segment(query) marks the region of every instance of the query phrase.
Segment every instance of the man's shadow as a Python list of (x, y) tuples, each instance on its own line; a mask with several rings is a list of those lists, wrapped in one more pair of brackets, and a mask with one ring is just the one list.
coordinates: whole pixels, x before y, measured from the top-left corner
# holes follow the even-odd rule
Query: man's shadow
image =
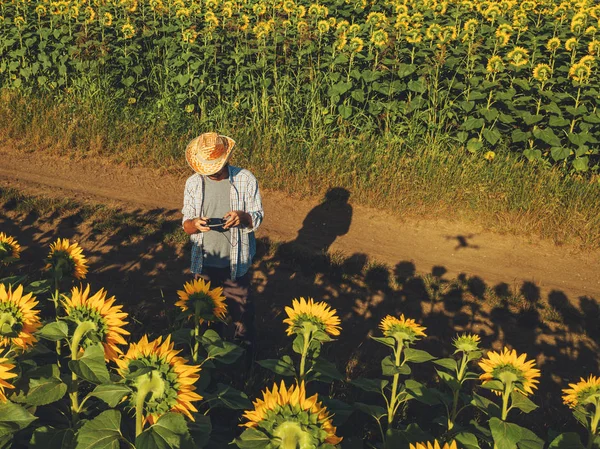
[(348, 202), (351, 193), (344, 188), (336, 187), (328, 191), (320, 204), (313, 208), (306, 216), (295, 240), (281, 244), (277, 252), (277, 258), (284, 261), (295, 262), (310, 262), (309, 267), (320, 272), (321, 264), (327, 262), (331, 246), (338, 237), (347, 234), (351, 224), (353, 211), (351, 206)]

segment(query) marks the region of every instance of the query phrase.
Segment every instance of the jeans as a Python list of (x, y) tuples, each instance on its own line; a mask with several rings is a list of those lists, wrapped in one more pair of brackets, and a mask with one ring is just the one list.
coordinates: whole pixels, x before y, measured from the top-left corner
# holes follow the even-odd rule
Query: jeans
[(231, 271), (229, 267), (222, 268), (210, 267), (204, 266), (202, 272), (195, 278), (201, 278), (211, 283), (211, 288), (218, 287), (222, 287), (225, 298), (229, 317), (230, 315), (233, 326), (223, 330), (227, 334), (222, 337), (228, 337), (248, 345), (254, 344), (254, 305), (250, 297), (250, 277), (249, 272), (233, 281), (230, 277)]

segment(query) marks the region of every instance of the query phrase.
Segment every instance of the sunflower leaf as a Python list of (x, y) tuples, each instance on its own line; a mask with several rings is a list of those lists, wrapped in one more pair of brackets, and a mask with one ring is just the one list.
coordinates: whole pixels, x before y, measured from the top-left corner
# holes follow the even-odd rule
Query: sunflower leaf
[(388, 356), (382, 359), (381, 365), (382, 369), (382, 374), (385, 376), (392, 376), (396, 374), (408, 375), (412, 372), (410, 366), (406, 364), (397, 366), (391, 356)]
[(45, 378), (34, 379), (30, 379), (29, 385), (29, 389), (23, 403), (32, 406), (38, 406), (50, 404), (61, 399), (67, 393), (67, 385), (58, 378), (56, 377), (43, 377)]
[(252, 404), (248, 397), (245, 393), (225, 384), (217, 383), (217, 392), (210, 394), (206, 394), (205, 396), (207, 400), (215, 401), (215, 406), (221, 406), (235, 410), (245, 410), (251, 408)]
[(377, 337), (371, 336), (370, 338), (373, 340), (392, 348), (395, 348), (395, 339), (392, 337)]
[(63, 321), (55, 321), (47, 324), (39, 330), (38, 335), (42, 338), (52, 341), (59, 341), (68, 338), (68, 325)]
[(492, 401), (484, 397), (477, 394), (478, 393), (473, 393), (473, 399), (470, 403), (484, 412), (489, 416), (494, 417), (501, 417), (501, 411), (498, 405)]
[(102, 345), (99, 344), (87, 347), (81, 359), (69, 361), (69, 368), (79, 377), (92, 383), (97, 384), (107, 383), (110, 382), (110, 376), (104, 360), (104, 351)]
[(73, 447), (75, 440), (75, 432), (71, 429), (58, 429), (47, 426), (43, 426), (36, 429), (33, 434), (28, 447), (31, 449), (64, 449)]
[(116, 407), (121, 401), (125, 397), (131, 393), (131, 389), (126, 386), (122, 384), (102, 384), (97, 386), (90, 394), (90, 396), (98, 398), (105, 402), (109, 407)]
[(411, 348), (407, 348), (404, 350), (405, 360), (407, 362), (418, 363), (422, 363), (430, 361), (436, 358), (425, 351)]
[(121, 413), (117, 410), (108, 410), (101, 413), (92, 420), (86, 422), (77, 433), (77, 444), (76, 449), (119, 449), (120, 445), (120, 440), (123, 438), (120, 430), (121, 420)]
[(384, 408), (380, 406), (367, 404), (360, 402), (355, 402), (354, 407), (358, 410), (363, 412), (371, 416), (378, 421), (383, 417), (387, 416), (387, 412)]
[(191, 422), (188, 422), (188, 429), (197, 448), (201, 448), (207, 445), (211, 435), (212, 431), (212, 426), (210, 417), (205, 415), (199, 414), (195, 414), (195, 420)]
[(158, 421), (136, 437), (135, 446), (139, 449), (190, 449), (194, 448), (193, 441), (187, 427), (185, 419), (182, 414), (174, 413), (168, 413), (160, 417)]
[(224, 340), (213, 330), (208, 329), (199, 339), (204, 348), (207, 352), (208, 358), (210, 358), (225, 364), (233, 364), (243, 353), (243, 349), (233, 343)]
[(444, 358), (437, 360), (436, 360), (432, 362), (447, 369), (453, 372), (457, 370), (457, 363), (455, 359), (451, 358)]
[(280, 359), (268, 359), (257, 361), (259, 365), (273, 372), (282, 376), (289, 377), (295, 376), (295, 369), (290, 357), (289, 356), (285, 356)]
[(529, 413), (534, 410), (538, 408), (538, 406), (525, 396), (521, 393), (517, 391), (513, 391), (511, 394), (511, 406), (515, 407), (519, 409), (525, 413)]
[(366, 392), (371, 392), (380, 393), (385, 387), (389, 383), (387, 380), (375, 379), (362, 378), (358, 378), (351, 381), (350, 383), (355, 386)]
[(256, 429), (252, 428), (247, 428), (240, 436), (240, 437), (235, 440), (235, 444), (241, 449), (260, 449), (268, 447), (270, 443), (270, 438), (264, 433)]
[(37, 418), (30, 413), (24, 407), (8, 401), (4, 403), (0, 403), (0, 437), (6, 436), (25, 428)]
[(559, 435), (549, 444), (549, 449), (583, 449), (584, 447), (578, 434), (574, 432), (567, 432)]
[(342, 381), (345, 379), (334, 364), (322, 358), (319, 358), (313, 361), (312, 369), (314, 374), (314, 379), (323, 382), (330, 383), (334, 381)]

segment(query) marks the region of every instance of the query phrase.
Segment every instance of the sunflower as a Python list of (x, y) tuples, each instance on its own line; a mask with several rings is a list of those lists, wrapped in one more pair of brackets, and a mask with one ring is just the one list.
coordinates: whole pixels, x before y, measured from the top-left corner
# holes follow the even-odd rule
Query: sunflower
[(433, 23), (426, 29), (425, 33), (425, 37), (429, 40), (434, 40), (442, 28), (439, 24)]
[(600, 41), (599, 41), (595, 39), (588, 44), (588, 54), (596, 56), (600, 56)]
[(105, 12), (102, 17), (101, 22), (103, 26), (109, 27), (112, 25), (113, 21), (113, 16), (111, 13), (107, 12)]
[(8, 401), (4, 389), (12, 389), (15, 387), (6, 381), (6, 380), (17, 377), (17, 374), (10, 371), (16, 366), (13, 364), (11, 364), (7, 358), (0, 358), (0, 403)]
[(471, 34), (475, 34), (479, 25), (479, 24), (478, 20), (474, 19), (470, 19), (465, 22), (463, 26), (463, 30), (467, 33)]
[(324, 302), (314, 302), (313, 297), (306, 300), (302, 297), (299, 299), (294, 299), (292, 303), (292, 307), (285, 307), (288, 318), (282, 321), (289, 326), (286, 331), (288, 336), (298, 333), (302, 333), (306, 325), (310, 325), (332, 336), (336, 336), (340, 335), (340, 319), (336, 314), (336, 310), (331, 308)]
[[(468, 334), (464, 333), (461, 335), (457, 335), (457, 337), (453, 340), (453, 344), (457, 351), (467, 352), (471, 352), (479, 350), (480, 337), (476, 334)], [(495, 153), (492, 151), (488, 151), (484, 156), (485, 160), (492, 161), (495, 157)]]
[(325, 34), (329, 32), (331, 26), (329, 21), (325, 20), (320, 20), (317, 24), (317, 28), (320, 34)]
[(255, 409), (244, 412), (243, 417), (248, 420), (242, 427), (253, 428), (266, 434), (268, 438), (278, 441), (282, 447), (321, 447), (325, 445), (336, 445), (341, 442), (342, 438), (336, 435), (336, 427), (332, 425), (331, 417), (326, 408), (319, 402), (317, 394), (307, 398), (304, 383), (287, 388), (283, 380), (278, 388), (276, 383), (271, 390), (267, 388), (263, 393), (263, 399), (258, 399), (253, 402)]
[(412, 28), (406, 31), (406, 41), (409, 43), (416, 44), (421, 42), (422, 40), (422, 35), (419, 28)]
[(580, 405), (585, 405), (589, 403), (593, 400), (597, 401), (600, 405), (600, 377), (591, 375), (586, 380), (582, 377), (579, 382), (569, 384), (570, 389), (563, 389), (563, 402), (571, 408), (575, 408)]
[(294, 0), (284, 0), (282, 7), (282, 8), (286, 14), (290, 15), (295, 11), (296, 7)]
[(507, 54), (507, 58), (510, 63), (518, 67), (528, 64), (528, 50), (522, 47), (517, 46), (511, 51)]
[(433, 443), (428, 441), (429, 442), (417, 443), (410, 443), (410, 449), (457, 449), (457, 444), (454, 440), (449, 443), (445, 443), (442, 447), (437, 440), (434, 440)]
[(20, 257), (21, 248), (17, 241), (13, 237), (9, 236), (2, 232), (0, 232), (0, 264), (5, 264), (7, 265), (16, 259), (19, 259)]
[(578, 42), (576, 38), (572, 37), (574, 38), (570, 38), (565, 41), (565, 49), (568, 51), (573, 51), (576, 47)]
[(134, 390), (130, 400), (134, 406), (140, 393), (145, 399), (143, 404), (144, 412), (144, 421), (152, 424), (156, 422), (160, 416), (170, 411), (186, 415), (189, 419), (194, 420), (191, 412), (198, 411), (192, 403), (201, 400), (201, 396), (196, 393), (194, 384), (199, 378), (200, 367), (186, 364), (187, 360), (178, 356), (179, 351), (175, 350), (169, 335), (163, 342), (161, 336), (150, 342), (145, 334), (138, 343), (131, 343), (126, 354), (120, 358), (116, 360), (119, 374), (125, 379), (125, 383)]
[(134, 37), (135, 33), (135, 29), (131, 24), (127, 23), (122, 26), (121, 30), (125, 39), (130, 39)]
[(189, 44), (193, 44), (196, 40), (198, 34), (195, 29), (191, 28), (189, 28), (182, 31), (182, 41), (185, 43)]
[(583, 83), (588, 81), (591, 74), (591, 67), (585, 64), (580, 63), (576, 63), (571, 66), (569, 70), (569, 76), (574, 80), (578, 82)]
[(594, 56), (590, 55), (585, 55), (580, 59), (578, 63), (581, 64), (585, 65), (591, 68), (592, 67), (594, 66), (596, 62), (596, 58)]
[(89, 284), (85, 289), (74, 287), (71, 292), (71, 298), (65, 296), (62, 305), (68, 317), (77, 323), (90, 322), (96, 326), (85, 335), (82, 344), (83, 348), (96, 342), (101, 342), (104, 348), (105, 357), (106, 361), (115, 361), (123, 351), (116, 345), (123, 345), (128, 344), (122, 336), (130, 334), (123, 327), (128, 324), (125, 320), (129, 314), (122, 312), (122, 305), (114, 306), (115, 296), (106, 299), (107, 292), (103, 289), (91, 296)]
[(39, 310), (34, 308), (38, 303), (35, 297), (30, 293), (23, 296), (23, 287), (21, 284), (13, 291), (10, 285), (7, 290), (4, 284), (0, 284), (0, 348), (7, 347), (13, 345), (24, 350), (33, 345), (37, 340), (34, 334), (41, 326)]
[(185, 313), (189, 308), (194, 314), (198, 314), (200, 323), (211, 322), (224, 319), (227, 313), (227, 308), (223, 293), (223, 289), (219, 287), (211, 289), (211, 284), (201, 279), (197, 279), (184, 284), (184, 289), (177, 292), (180, 300), (175, 303)]
[(388, 42), (389, 39), (388, 34), (385, 30), (379, 29), (374, 31), (373, 32), (370, 39), (374, 46), (378, 48), (382, 48), (386, 46)]
[(533, 73), (533, 78), (543, 83), (550, 79), (552, 76), (552, 68), (547, 64), (539, 64), (534, 68)]
[(554, 38), (549, 39), (546, 45), (546, 47), (549, 51), (554, 52), (559, 48), (561, 43), (560, 39), (556, 37), (552, 37)]
[(407, 341), (407, 343), (412, 343), (420, 338), (426, 336), (425, 332), (426, 328), (417, 324), (414, 319), (406, 319), (403, 314), (398, 318), (388, 315), (382, 319), (379, 327), (386, 337), (392, 337), (401, 342)]
[(48, 263), (45, 269), (52, 269), (55, 273), (59, 273), (64, 276), (65, 275), (71, 276), (81, 280), (85, 278), (88, 271), (87, 261), (80, 246), (75, 242), (71, 244), (69, 240), (59, 238), (56, 242), (50, 245), (50, 252), (48, 256)]
[(498, 353), (493, 351), (488, 352), (487, 357), (478, 363), (484, 372), (479, 378), (483, 384), (496, 379), (505, 385), (510, 384), (516, 387), (516, 390), (525, 395), (532, 394), (534, 389), (537, 388), (536, 384), (540, 382), (536, 379), (540, 376), (540, 370), (535, 368), (535, 361), (532, 360), (526, 361), (527, 354), (517, 355), (516, 350), (510, 350), (505, 347), (502, 352)]

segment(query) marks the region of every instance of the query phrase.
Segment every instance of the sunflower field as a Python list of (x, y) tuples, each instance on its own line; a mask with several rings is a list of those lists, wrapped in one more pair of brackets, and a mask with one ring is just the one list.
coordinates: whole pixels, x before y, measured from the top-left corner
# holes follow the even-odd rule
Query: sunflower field
[[(228, 325), (227, 306), (222, 290), (200, 280), (187, 282), (180, 291), (171, 293), (173, 309), (181, 313), (173, 328), (160, 335), (130, 336), (128, 315), (116, 298), (103, 289), (83, 283), (88, 273), (88, 262), (79, 244), (60, 238), (50, 245), (44, 269), (35, 281), (17, 273), (11, 268), (20, 257), (22, 249), (15, 238), (0, 232), (0, 308), (0, 448), (88, 449), (115, 448), (165, 449), (237, 447), (241, 449), (325, 449), (361, 447), (391, 449), (544, 449), (591, 449), (600, 445), (600, 377), (591, 375), (563, 389), (564, 413), (573, 413), (581, 428), (555, 435), (548, 441), (512, 421), (521, 413), (533, 413), (537, 407), (533, 399), (541, 374), (534, 360), (507, 347), (498, 352), (481, 348), (478, 334), (460, 334), (452, 341), (453, 355), (443, 359), (418, 348), (420, 340), (427, 338), (428, 329), (404, 315), (384, 317), (372, 339), (386, 349), (387, 355), (381, 361), (381, 378), (347, 379), (324, 354), (323, 345), (336, 345), (336, 339), (343, 339), (343, 325), (336, 311), (324, 302), (299, 297), (285, 309), (290, 352), (278, 359), (260, 360), (262, 392), (256, 399), (222, 382), (221, 370), (240, 363), (244, 350), (219, 334)], [(339, 427), (354, 413), (360, 421), (373, 420), (370, 435), (342, 434)], [(420, 428), (411, 404), (417, 402), (432, 412), (435, 434)], [(356, 390), (362, 401), (343, 402), (329, 386), (344, 384)], [(416, 381), (412, 375), (425, 364), (434, 365), (437, 379), (429, 385)], [(212, 424), (222, 424), (229, 419), (228, 434), (216, 439)]]
[(84, 99), (108, 95), (124, 109), (150, 105), (162, 111), (175, 109), (202, 117), (207, 124), (224, 117), (241, 127), (248, 121), (286, 130), (291, 127), (308, 136), (319, 130), (330, 136), (360, 133), (390, 134), (409, 141), (448, 142), (492, 160), (496, 149), (509, 149), (545, 166), (558, 165), (577, 172), (598, 171), (600, 127), (598, 61), (600, 54), (600, 6), (593, 0), (328, 0), (315, 3), (291, 0), (3, 0), (0, 4), (0, 85), (35, 95), (55, 95), (66, 91)]

